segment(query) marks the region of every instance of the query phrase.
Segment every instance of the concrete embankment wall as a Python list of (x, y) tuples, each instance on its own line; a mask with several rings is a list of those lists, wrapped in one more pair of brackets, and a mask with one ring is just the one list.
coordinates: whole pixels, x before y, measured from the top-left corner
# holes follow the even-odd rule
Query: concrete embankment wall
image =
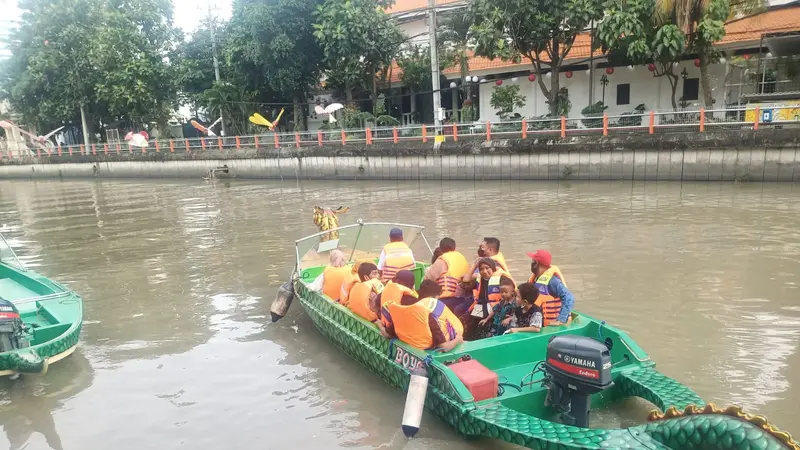
[(219, 177), (284, 179), (489, 180), (507, 179), (536, 180), (576, 179), (581, 180), (648, 180), (795, 181), (800, 179), (800, 129), (764, 129), (760, 130), (731, 130), (701, 133), (635, 134), (610, 137), (588, 136), (483, 141), (462, 139), (457, 142), (445, 142), (436, 150), (432, 143), (413, 142), (339, 145), (327, 142), (324, 147), (249, 148), (184, 152), (129, 152), (89, 155), (33, 157), (3, 161), (0, 165), (0, 178), (196, 178), (206, 176), (209, 170), (226, 164), (230, 173)]

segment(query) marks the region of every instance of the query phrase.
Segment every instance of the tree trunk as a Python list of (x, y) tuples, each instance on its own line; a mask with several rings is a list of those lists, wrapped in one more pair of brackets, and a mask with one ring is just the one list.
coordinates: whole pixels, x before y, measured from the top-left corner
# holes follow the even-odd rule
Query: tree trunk
[[(700, 59), (701, 85), (703, 96), (703, 102), (706, 110), (713, 109), (713, 97), (711, 89), (711, 84), (710, 75), (708, 72), (708, 67), (709, 63), (708, 56), (704, 53), (700, 53)], [(709, 117), (712, 113), (706, 113)]]
[(296, 93), (293, 97), (293, 118), (294, 124), (293, 131), (299, 131), (301, 122), (301, 115), (300, 98)]
[(377, 77), (373, 75), (372, 80), (372, 88), (371, 92), (372, 102), (372, 111), (373, 115), (377, 116)]
[(547, 96), (549, 100), (549, 112), (551, 116), (556, 117), (560, 116), (558, 109), (559, 107), (558, 102), (558, 98), (560, 87), (560, 83), (559, 76), (558, 67), (553, 67), (551, 74), (551, 79), (549, 96)]
[(671, 103), (674, 112), (677, 112), (678, 106), (676, 101), (676, 97), (678, 81), (678, 76), (672, 72), (668, 72), (664, 74), (667, 78), (671, 87)]
[(349, 83), (347, 83), (345, 88), (346, 94), (346, 100), (348, 105), (352, 106), (353, 104), (353, 89)]

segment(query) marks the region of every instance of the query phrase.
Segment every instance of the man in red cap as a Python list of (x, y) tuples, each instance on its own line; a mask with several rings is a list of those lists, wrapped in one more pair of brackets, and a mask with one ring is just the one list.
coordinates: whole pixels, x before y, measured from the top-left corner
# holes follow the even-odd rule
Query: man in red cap
[(532, 274), (528, 281), (534, 284), (540, 293), (535, 304), (543, 309), (543, 326), (554, 325), (563, 325), (571, 321), (571, 312), (574, 305), (574, 298), (567, 288), (565, 279), (558, 267), (552, 264), (552, 257), (549, 251), (540, 249), (535, 252), (526, 254), (532, 259), (531, 268)]

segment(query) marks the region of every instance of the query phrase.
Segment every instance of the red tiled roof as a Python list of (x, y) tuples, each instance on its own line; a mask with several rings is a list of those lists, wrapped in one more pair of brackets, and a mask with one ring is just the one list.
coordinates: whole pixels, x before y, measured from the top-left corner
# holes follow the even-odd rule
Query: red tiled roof
[[(761, 33), (768, 32), (800, 31), (800, 4), (767, 11), (763, 13), (731, 21), (726, 26), (726, 35), (718, 45), (734, 44), (744, 42), (757, 42), (761, 37)], [(525, 58), (518, 63), (510, 61), (504, 61), (498, 58), (493, 60), (483, 57), (469, 54), (469, 71), (477, 71), (491, 69), (516, 68), (521, 71), (532, 66)], [(582, 60), (590, 57), (590, 36), (588, 33), (578, 36), (568, 56), (568, 60)], [(399, 82), (402, 71), (395, 63), (392, 72), (391, 82)], [(458, 66), (446, 68), (443, 72), (446, 76), (460, 73)], [(402, 0), (397, 4), (427, 4), (425, 0)], [(437, 4), (454, 2), (459, 0), (437, 0)], [(594, 50), (595, 57), (603, 54), (598, 50)], [(546, 61), (547, 57), (542, 57), (542, 61)]]
[[(391, 14), (395, 14), (405, 12), (425, 9), (428, 5), (428, 0), (397, 0), (395, 4), (390, 8), (385, 11)], [(435, 0), (436, 6), (441, 6), (461, 1), (463, 0)]]

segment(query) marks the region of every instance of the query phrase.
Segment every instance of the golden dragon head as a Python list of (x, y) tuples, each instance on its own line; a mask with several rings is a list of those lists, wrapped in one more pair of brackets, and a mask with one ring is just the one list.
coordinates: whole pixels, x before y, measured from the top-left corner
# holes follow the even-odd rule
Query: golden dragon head
[[(326, 231), (338, 228), (338, 219), (337, 214), (341, 213), (345, 213), (349, 211), (349, 207), (340, 207), (336, 209), (328, 208), (322, 208), (318, 206), (314, 206), (314, 212), (313, 221), (320, 231)], [(323, 236), (321, 240), (325, 241), (338, 238), (338, 232), (334, 231)]]

